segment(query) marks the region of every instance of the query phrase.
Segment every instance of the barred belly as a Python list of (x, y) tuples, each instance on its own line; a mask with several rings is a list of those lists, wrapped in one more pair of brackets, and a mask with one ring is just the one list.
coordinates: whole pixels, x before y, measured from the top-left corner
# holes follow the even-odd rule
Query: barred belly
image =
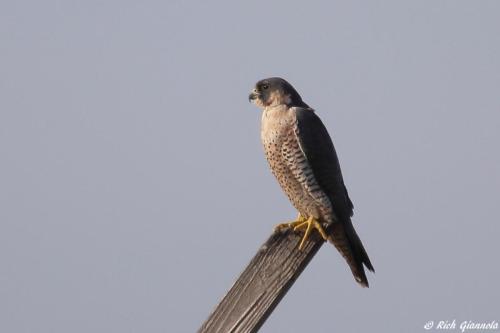
[(307, 218), (311, 216), (327, 224), (334, 221), (332, 206), (329, 199), (318, 184), (311, 169), (306, 157), (300, 147), (296, 133), (296, 124), (295, 115), (292, 110), (276, 109), (265, 110), (263, 115), (261, 136), (267, 160), (275, 177), (293, 205), (299, 212), (302, 216)]

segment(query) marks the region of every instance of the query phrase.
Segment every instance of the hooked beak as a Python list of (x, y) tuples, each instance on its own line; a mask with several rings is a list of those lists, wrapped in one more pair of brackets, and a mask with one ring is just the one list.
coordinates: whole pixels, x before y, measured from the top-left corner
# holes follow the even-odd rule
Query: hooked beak
[(260, 96), (256, 89), (254, 89), (249, 95), (248, 100), (249, 98), (249, 102), (252, 102)]

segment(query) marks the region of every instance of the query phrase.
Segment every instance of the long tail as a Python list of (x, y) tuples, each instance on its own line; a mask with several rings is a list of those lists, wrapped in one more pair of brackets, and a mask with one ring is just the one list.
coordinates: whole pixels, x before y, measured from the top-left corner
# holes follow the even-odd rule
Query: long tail
[(330, 228), (330, 240), (345, 259), (349, 266), (356, 281), (363, 287), (369, 287), (369, 285), (363, 265), (370, 271), (374, 272), (374, 269), (361, 241), (354, 228), (350, 219), (349, 219), (344, 222), (337, 222), (332, 224)]

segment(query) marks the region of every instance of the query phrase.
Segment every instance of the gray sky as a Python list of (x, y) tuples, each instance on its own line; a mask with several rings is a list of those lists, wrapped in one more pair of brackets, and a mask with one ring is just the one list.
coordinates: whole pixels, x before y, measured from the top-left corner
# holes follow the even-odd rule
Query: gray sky
[(353, 1), (295, 4), (288, 1), (215, 2), (147, 1), (1, 1), (0, 6), (0, 310), (0, 332), (193, 332), (199, 327), (277, 223), (294, 218), (296, 213), (269, 171), (259, 139), (260, 111), (246, 100), (256, 80), (275, 75), (287, 78), (322, 118), (333, 137), (341, 161), (344, 177), (355, 207), (354, 223), (378, 273), (369, 275), (371, 289), (362, 289), (356, 284), (344, 261), (332, 246), (324, 246), (264, 326), (261, 332), (422, 332), (427, 320), (499, 321), (500, 149), (500, 26), (498, 1)]

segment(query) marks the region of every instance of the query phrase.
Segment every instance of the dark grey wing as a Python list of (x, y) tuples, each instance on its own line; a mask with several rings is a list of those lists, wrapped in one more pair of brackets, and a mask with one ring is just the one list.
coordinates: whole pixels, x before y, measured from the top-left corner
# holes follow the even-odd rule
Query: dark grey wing
[(347, 190), (344, 184), (339, 162), (334, 146), (327, 130), (322, 122), (312, 109), (300, 108), (296, 107), (296, 113), (299, 144), (305, 155), (311, 167), (316, 180), (318, 184), (330, 199), (334, 212), (340, 220), (344, 220), (350, 218), (353, 214), (353, 205), (348, 195)]
[(330, 233), (331, 241), (346, 260), (356, 280), (363, 286), (368, 287), (368, 281), (364, 270), (363, 263), (370, 271), (374, 270), (366, 251), (350, 220), (353, 213), (353, 205), (348, 195), (343, 179), (338, 158), (331, 139), (323, 123), (313, 110), (304, 108), (296, 108), (297, 128), (297, 135), (300, 146), (306, 156), (317, 183), (330, 199), (334, 212), (340, 223), (332, 223)]

